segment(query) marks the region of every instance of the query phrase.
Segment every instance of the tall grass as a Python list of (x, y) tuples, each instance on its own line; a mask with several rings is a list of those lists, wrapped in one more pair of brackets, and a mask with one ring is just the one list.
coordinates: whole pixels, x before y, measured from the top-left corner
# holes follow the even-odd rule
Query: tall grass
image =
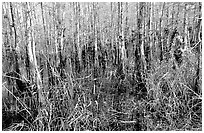
[[(38, 109), (37, 100), (36, 96), (29, 97), (25, 94), (24, 97), (16, 97), (13, 92), (9, 92), (15, 99), (13, 103), (9, 103), (9, 100), (3, 100), (3, 123), (10, 123), (9, 128), (7, 124), (3, 126), (4, 130), (8, 130), (53, 131), (79, 131), (90, 130), (94, 131), (101, 130), (107, 131), (116, 130), (129, 130), (133, 131), (138, 130), (158, 131), (179, 130), (202, 130), (202, 97), (201, 84), (195, 86), (196, 72), (196, 68), (198, 67), (197, 54), (185, 52), (183, 55), (183, 61), (181, 65), (175, 67), (175, 61), (172, 57), (167, 61), (160, 63), (156, 61), (151, 61), (151, 70), (146, 75), (146, 80), (147, 93), (145, 97), (140, 96), (140, 94), (131, 93), (134, 91), (137, 81), (133, 80), (133, 72), (131, 68), (133, 64), (127, 64), (125, 79), (119, 81), (116, 77), (115, 69), (107, 69), (105, 74), (106, 75), (97, 79), (97, 84), (94, 86), (94, 79), (89, 75), (91, 75), (90, 71), (80, 75), (80, 78), (75, 77), (71, 74), (67, 74), (65, 79), (57, 79), (58, 83), (47, 88), (46, 98), (48, 102), (45, 107)], [(114, 108), (114, 97), (118, 87), (125, 89), (119, 96), (120, 112)], [(97, 95), (93, 97), (92, 92), (93, 87), (96, 87)], [(44, 83), (43, 89), (48, 86)], [(196, 87), (199, 91), (195, 92)], [(38, 111), (37, 115), (35, 114), (37, 109)]]

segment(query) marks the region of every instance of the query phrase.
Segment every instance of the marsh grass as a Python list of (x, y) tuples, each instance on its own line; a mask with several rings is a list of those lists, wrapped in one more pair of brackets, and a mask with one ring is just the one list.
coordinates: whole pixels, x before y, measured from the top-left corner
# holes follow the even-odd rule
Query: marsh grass
[[(172, 57), (167, 61), (160, 63), (156, 61), (152, 61), (151, 65), (151, 69), (146, 75), (146, 85), (147, 91), (145, 96), (141, 98), (140, 93), (136, 94), (132, 93), (136, 85), (137, 81), (133, 80), (132, 64), (127, 64), (125, 77), (122, 81), (117, 79), (115, 73), (116, 73), (114, 69), (107, 69), (104, 76), (98, 77), (96, 86), (94, 84), (90, 71), (85, 72), (78, 77), (77, 78), (70, 74), (66, 74), (66, 79), (59, 79), (57, 84), (54, 85), (47, 88), (46, 98), (48, 102), (44, 108), (38, 108), (36, 96), (29, 97), (25, 93), (24, 97), (18, 97), (11, 93), (15, 99), (13, 103), (9, 103), (9, 100), (3, 100), (3, 130), (12, 130), (19, 131), (23, 130), (36, 131), (83, 131), (87, 130), (96, 131), (101, 130), (105, 131), (118, 130), (132, 131), (139, 130), (151, 131), (188, 130), (202, 130), (202, 102), (201, 79), (199, 79), (199, 84), (195, 85), (196, 75), (196, 67), (198, 67), (198, 62), (195, 53), (183, 53), (183, 61), (181, 65), (174, 67), (174, 60)], [(114, 96), (119, 86), (124, 89), (119, 96), (120, 112), (114, 108)], [(92, 91), (93, 87), (96, 87), (97, 94), (93, 96)], [(198, 91), (196, 93), (195, 91), (196, 86)], [(48, 86), (44, 83), (44, 88)], [(10, 122), (10, 125), (5, 125)]]

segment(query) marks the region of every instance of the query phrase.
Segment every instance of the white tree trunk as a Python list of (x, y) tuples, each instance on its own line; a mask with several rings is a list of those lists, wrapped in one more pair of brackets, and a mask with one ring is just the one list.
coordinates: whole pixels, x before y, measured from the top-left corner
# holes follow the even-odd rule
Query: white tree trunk
[[(33, 24), (29, 20), (29, 25), (31, 30), (28, 32), (31, 32), (27, 35), (29, 35), (28, 40), (29, 41), (28, 45), (29, 59), (31, 65), (31, 69), (30, 67), (32, 74), (33, 72), (34, 80), (36, 79), (37, 87), (39, 98), (39, 102), (43, 105), (45, 105), (45, 99), (42, 88), (42, 83), (39, 70), (38, 69), (37, 61), (35, 51), (35, 42), (34, 27), (32, 26), (36, 24), (35, 19), (33, 16), (32, 12), (30, 12), (29, 15), (30, 20), (34, 20), (33, 21)], [(28, 5), (27, 3), (28, 7), (28, 10), (31, 11), (30, 7), (29, 3)]]

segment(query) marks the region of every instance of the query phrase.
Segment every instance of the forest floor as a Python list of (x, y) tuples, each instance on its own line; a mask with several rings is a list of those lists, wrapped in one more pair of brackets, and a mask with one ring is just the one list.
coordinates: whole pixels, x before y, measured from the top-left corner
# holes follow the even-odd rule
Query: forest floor
[[(97, 131), (165, 131), (174, 130), (178, 131), (183, 130), (191, 130), (202, 131), (202, 92), (196, 93), (194, 86), (190, 86), (189, 83), (194, 79), (184, 80), (183, 77), (193, 77), (195, 71), (192, 66), (192, 60), (186, 62), (176, 69), (172, 68), (170, 62), (161, 64), (157, 67), (152, 68), (152, 72), (148, 73), (145, 85), (146, 87), (146, 91), (142, 90), (137, 81), (133, 80), (133, 75), (131, 71), (127, 72), (124, 79), (120, 79), (115, 75), (113, 71), (106, 71), (105, 76), (100, 77), (95, 80), (91, 77), (89, 72), (85, 72), (75, 79), (68, 76), (64, 81), (60, 80), (58, 84), (48, 89), (53, 91), (49, 97), (46, 107), (40, 109), (36, 108), (38, 111), (38, 116), (28, 105), (28, 101), (33, 101), (26, 97), (18, 99), (13, 110), (9, 107), (11, 103), (3, 102), (3, 116), (2, 121), (3, 130), (29, 130), (33, 131), (37, 130), (56, 131), (82, 131), (86, 130)], [(95, 88), (96, 92), (93, 96), (93, 88)], [(191, 73), (189, 70), (190, 67)]]

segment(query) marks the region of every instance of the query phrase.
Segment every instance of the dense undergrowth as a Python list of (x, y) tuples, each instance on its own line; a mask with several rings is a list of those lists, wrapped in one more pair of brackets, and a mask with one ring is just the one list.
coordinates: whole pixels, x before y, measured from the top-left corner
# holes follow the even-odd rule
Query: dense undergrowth
[[(66, 72), (66, 79), (58, 79), (58, 84), (52, 85), (49, 89), (46, 83), (43, 87), (47, 89), (46, 93), (47, 103), (45, 107), (39, 109), (37, 103), (37, 98), (33, 92), (32, 97), (25, 95), (21, 98), (15, 97), (15, 103), (8, 103), (10, 100), (4, 100), (2, 105), (3, 111), (3, 130), (26, 130), (33, 131), (37, 130), (56, 131), (79, 131), (90, 130), (94, 131), (101, 130), (105, 131), (126, 130), (134, 131), (139, 130), (145, 131), (148, 130), (152, 131), (165, 130), (202, 130), (202, 104), (201, 77), (200, 75), (199, 83), (195, 84), (196, 74), (196, 68), (198, 61), (195, 61), (197, 55), (188, 50), (187, 52), (183, 54), (183, 62), (178, 66), (174, 66), (173, 58), (162, 62), (152, 61), (151, 67), (150, 71), (146, 72), (145, 86), (147, 90), (143, 92), (141, 87), (133, 77), (136, 76), (133, 71), (134, 65), (126, 64), (130, 66), (126, 69), (125, 78), (119, 80), (115, 69), (105, 71), (104, 75), (94, 80), (91, 76), (90, 70), (82, 73), (76, 78), (74, 74)], [(92, 88), (96, 87), (97, 93), (93, 96)], [(114, 109), (116, 103), (120, 107), (120, 111)], [(117, 94), (119, 101), (115, 101), (115, 95)], [(118, 96), (118, 89), (122, 90)], [(93, 84), (96, 80), (97, 84)]]

